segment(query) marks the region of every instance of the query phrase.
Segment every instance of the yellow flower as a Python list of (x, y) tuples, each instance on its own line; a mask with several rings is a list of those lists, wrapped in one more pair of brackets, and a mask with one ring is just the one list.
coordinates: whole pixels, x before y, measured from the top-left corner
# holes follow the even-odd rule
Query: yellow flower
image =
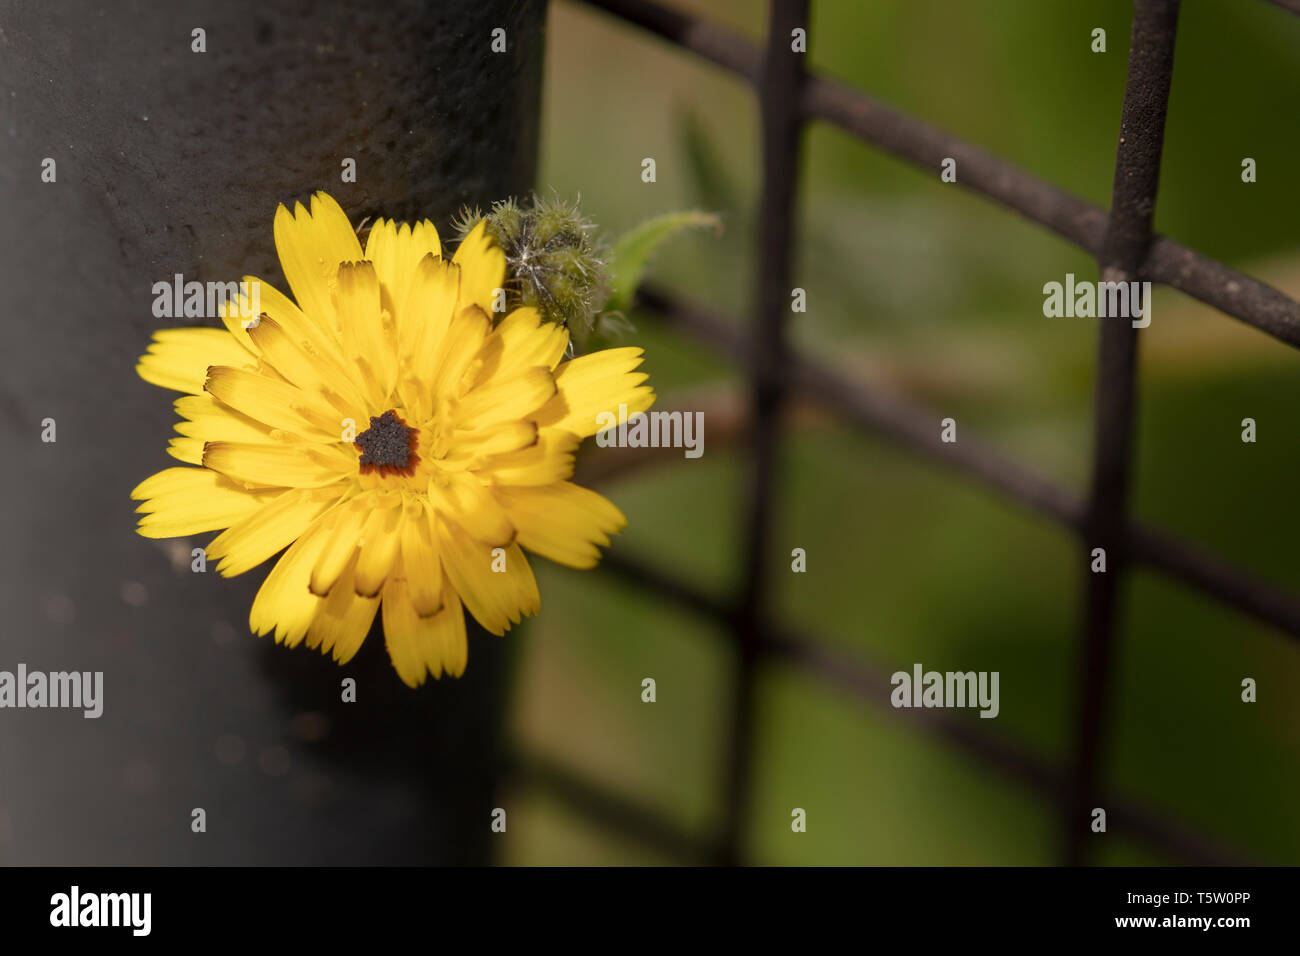
[[(174, 405), (181, 418), (168, 452), (189, 466), (165, 469), (135, 487), (142, 536), (162, 538), (224, 529), (205, 550), (224, 576), (242, 574), (286, 549), (263, 582), (251, 608), (250, 629), (292, 646), (304, 641), (344, 664), (357, 652), (381, 606), (387, 652), (402, 681), (414, 687), (431, 674), (462, 674), (468, 657), (463, 608), (497, 636), (540, 607), (538, 588), (522, 547), (571, 568), (590, 568), (626, 519), (605, 497), (571, 483), (574, 452), (582, 438), (597, 433), (598, 416), (626, 404), (630, 413), (648, 409), (654, 400), (636, 348), (609, 349), (563, 362), (569, 333), (521, 307), (493, 323), (492, 302), (505, 281), (506, 261), (478, 224), (448, 261), (432, 223), (375, 222), (364, 249), (341, 207), (325, 193), (315, 194), (310, 210), (278, 208), (273, 226), (277, 252), (297, 304), (261, 280), (246, 277), (245, 292), (222, 311), (225, 328), (158, 331), (136, 370), (147, 382), (186, 393)], [(261, 320), (240, 319), (255, 302)]]

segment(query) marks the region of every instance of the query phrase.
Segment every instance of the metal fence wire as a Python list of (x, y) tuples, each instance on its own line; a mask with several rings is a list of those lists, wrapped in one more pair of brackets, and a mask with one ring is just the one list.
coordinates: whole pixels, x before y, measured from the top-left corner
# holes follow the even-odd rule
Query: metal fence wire
[[(913, 724), (1060, 808), (1060, 862), (1087, 863), (1090, 809), (1105, 807), (1109, 828), (1176, 862), (1233, 865), (1250, 862), (1242, 853), (1170, 821), (1164, 812), (1108, 792), (1098, 773), (1106, 737), (1119, 594), (1129, 569), (1143, 564), (1295, 638), (1300, 637), (1300, 601), (1202, 549), (1133, 519), (1129, 508), (1137, 334), (1129, 322), (1101, 322), (1094, 406), (1094, 446), (1089, 489), (1082, 497), (977, 441), (941, 442), (935, 415), (882, 390), (860, 384), (791, 351), (786, 341), (798, 160), (804, 126), (822, 120), (932, 173), (948, 156), (957, 160), (961, 184), (1063, 237), (1095, 257), (1104, 280), (1142, 280), (1171, 286), (1293, 347), (1300, 347), (1300, 304), (1277, 290), (1152, 231), (1180, 0), (1136, 0), (1110, 213), (951, 135), (805, 67), (805, 55), (791, 50), (792, 30), (809, 26), (809, 0), (772, 0), (765, 49), (705, 20), (644, 0), (585, 1), (746, 79), (757, 95), (761, 112), (762, 181), (752, 323), (743, 335), (734, 324), (668, 292), (649, 288), (638, 301), (667, 325), (737, 362), (749, 375), (749, 413), (746, 564), (738, 597), (720, 600), (665, 572), (614, 552), (605, 557), (605, 568), (722, 626), (733, 638), (735, 656), (720, 832), (696, 836), (651, 809), (539, 756), (516, 756), (516, 771), (566, 800), (588, 817), (686, 863), (744, 863), (744, 840), (749, 828), (757, 667), (765, 661), (796, 667), (891, 717)], [(783, 405), (793, 393), (812, 399), (849, 423), (1001, 493), (1077, 533), (1083, 557), (1077, 695), (1072, 754), (1064, 770), (966, 716), (942, 710), (890, 708), (890, 671), (844, 654), (810, 635), (776, 624), (765, 604), (774, 479)], [(1106, 548), (1108, 572), (1090, 573), (1091, 550)], [(1299, 15), (1300, 0), (1269, 0)]]

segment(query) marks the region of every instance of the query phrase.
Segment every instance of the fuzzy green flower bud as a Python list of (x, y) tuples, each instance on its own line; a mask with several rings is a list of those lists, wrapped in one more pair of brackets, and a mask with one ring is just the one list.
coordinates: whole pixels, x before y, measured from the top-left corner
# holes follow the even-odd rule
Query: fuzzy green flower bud
[(534, 195), (526, 205), (512, 198), (496, 202), (485, 217), (477, 210), (465, 210), (455, 224), (461, 239), (483, 218), (487, 219), (486, 233), (504, 250), (508, 271), (506, 293), (508, 310), (521, 306), (534, 306), (543, 319), (567, 327), (580, 334), (589, 332), (609, 293), (606, 255), (590, 235), (595, 226), (582, 216), (577, 202), (570, 203), (558, 198), (544, 199)]

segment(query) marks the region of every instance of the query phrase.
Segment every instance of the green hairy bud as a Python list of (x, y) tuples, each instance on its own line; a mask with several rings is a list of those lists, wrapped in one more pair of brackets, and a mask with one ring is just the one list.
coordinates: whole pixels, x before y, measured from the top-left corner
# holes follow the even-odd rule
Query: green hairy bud
[(580, 334), (589, 332), (609, 293), (606, 255), (590, 235), (595, 226), (582, 216), (577, 201), (570, 203), (557, 197), (546, 199), (534, 196), (525, 204), (512, 198), (496, 202), (485, 217), (479, 211), (466, 209), (454, 224), (462, 241), (481, 219), (487, 218), (486, 232), (504, 250), (508, 271), (506, 288), (507, 310), (522, 306), (535, 307), (544, 320), (563, 325)]

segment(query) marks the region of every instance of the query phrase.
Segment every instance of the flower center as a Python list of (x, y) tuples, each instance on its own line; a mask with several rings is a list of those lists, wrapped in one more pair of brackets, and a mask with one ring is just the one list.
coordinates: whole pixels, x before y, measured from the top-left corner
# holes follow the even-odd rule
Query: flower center
[(418, 444), (418, 431), (405, 423), (391, 408), (381, 415), (370, 417), (370, 427), (356, 436), (354, 444), (361, 453), (359, 463), (361, 473), (396, 474), (412, 475), (419, 460), (416, 451)]

